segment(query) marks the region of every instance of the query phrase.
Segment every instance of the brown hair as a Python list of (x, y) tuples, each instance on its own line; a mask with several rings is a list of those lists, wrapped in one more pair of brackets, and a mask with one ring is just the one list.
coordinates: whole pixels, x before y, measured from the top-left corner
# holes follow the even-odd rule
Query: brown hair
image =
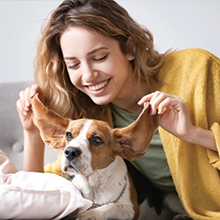
[[(48, 22), (42, 31), (42, 35), (37, 48), (35, 72), (35, 81), (42, 89), (48, 101), (48, 106), (63, 116), (75, 119), (82, 117), (102, 118), (107, 106), (98, 106), (86, 95), (80, 91), (71, 84), (66, 67), (64, 62), (60, 45), (60, 38), (66, 29), (74, 26), (78, 26), (93, 30), (105, 36), (113, 38), (119, 43), (120, 48), (123, 53), (131, 53), (136, 57), (132, 62), (134, 76), (137, 82), (144, 81), (148, 84), (148, 77), (156, 72), (163, 62), (163, 56), (156, 51), (154, 47), (153, 37), (149, 30), (141, 26), (131, 18), (127, 11), (113, 0), (64, 0), (51, 15)], [(126, 43), (129, 38), (135, 43), (135, 51), (128, 47)]]

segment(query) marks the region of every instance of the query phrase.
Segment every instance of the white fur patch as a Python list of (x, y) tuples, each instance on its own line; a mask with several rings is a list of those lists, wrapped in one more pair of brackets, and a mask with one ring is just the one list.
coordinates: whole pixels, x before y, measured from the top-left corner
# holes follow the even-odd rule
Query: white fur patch
[[(89, 142), (86, 137), (86, 135), (92, 122), (94, 121), (90, 120), (86, 120), (79, 134), (75, 139), (71, 140), (64, 150), (64, 152), (67, 147), (73, 147), (79, 149), (81, 152), (80, 156), (73, 162), (71, 162), (71, 165), (75, 167), (78, 171), (86, 176), (91, 175), (93, 172), (93, 170), (91, 166), (91, 160), (92, 155), (89, 149)], [(62, 158), (63, 162), (62, 162), (65, 167), (68, 162), (69, 164), (69, 162), (66, 158), (64, 153)]]

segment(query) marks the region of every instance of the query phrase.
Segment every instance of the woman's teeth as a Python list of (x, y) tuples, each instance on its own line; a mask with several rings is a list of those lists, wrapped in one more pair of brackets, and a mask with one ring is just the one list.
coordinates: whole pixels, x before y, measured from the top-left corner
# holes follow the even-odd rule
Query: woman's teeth
[(102, 88), (106, 85), (108, 81), (104, 81), (106, 82), (103, 82), (99, 84), (93, 86), (89, 86), (89, 87), (92, 91), (96, 91)]

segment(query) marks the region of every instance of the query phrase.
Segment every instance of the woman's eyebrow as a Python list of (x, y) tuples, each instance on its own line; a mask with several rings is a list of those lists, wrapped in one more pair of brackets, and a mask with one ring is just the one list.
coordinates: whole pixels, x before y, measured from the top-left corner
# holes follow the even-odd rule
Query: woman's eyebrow
[[(87, 54), (87, 55), (91, 55), (95, 53), (100, 50), (106, 50), (110, 49), (106, 47), (101, 46), (103, 47), (99, 47), (94, 49)], [(78, 58), (74, 57), (69, 56), (71, 57), (66, 56), (65, 55), (64, 60), (72, 60), (76, 59)]]
[(102, 46), (102, 47), (95, 48), (95, 49), (88, 53), (88, 55), (90, 55), (100, 50), (105, 50), (109, 48), (105, 47)]

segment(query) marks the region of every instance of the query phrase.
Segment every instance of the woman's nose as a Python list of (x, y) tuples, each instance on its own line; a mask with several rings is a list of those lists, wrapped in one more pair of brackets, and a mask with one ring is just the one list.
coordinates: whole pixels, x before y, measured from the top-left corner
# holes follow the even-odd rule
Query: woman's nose
[(92, 82), (98, 75), (98, 71), (94, 69), (93, 68), (91, 65), (87, 64), (83, 64), (81, 67), (83, 68), (81, 68), (82, 74), (82, 81), (85, 82)]

